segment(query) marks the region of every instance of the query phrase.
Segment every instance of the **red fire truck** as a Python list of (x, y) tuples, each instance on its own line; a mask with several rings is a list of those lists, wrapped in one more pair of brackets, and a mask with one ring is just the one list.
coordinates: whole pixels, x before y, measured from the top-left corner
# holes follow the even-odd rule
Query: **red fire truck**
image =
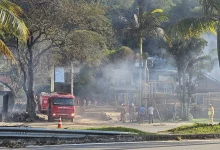
[[(44, 104), (47, 105), (47, 109), (46, 109), (48, 117), (48, 121), (53, 121), (54, 119), (58, 119), (61, 115), (61, 118), (66, 119), (71, 119), (72, 122), (74, 118), (76, 110), (75, 111), (74, 101), (75, 97), (71, 94), (65, 93), (54, 92), (56, 93), (50, 93), (48, 98), (47, 95), (49, 93), (46, 93), (42, 94), (42, 98), (38, 98), (44, 100), (39, 102), (44, 102), (39, 104), (42, 104), (39, 106), (44, 106)], [(46, 96), (47, 98), (47, 104), (45, 100), (46, 100)], [(42, 108), (41, 109), (42, 111)]]
[(42, 92), (41, 92), (38, 98), (38, 110), (42, 113), (43, 113), (47, 112), (48, 104), (48, 98), (50, 97), (50, 93)]

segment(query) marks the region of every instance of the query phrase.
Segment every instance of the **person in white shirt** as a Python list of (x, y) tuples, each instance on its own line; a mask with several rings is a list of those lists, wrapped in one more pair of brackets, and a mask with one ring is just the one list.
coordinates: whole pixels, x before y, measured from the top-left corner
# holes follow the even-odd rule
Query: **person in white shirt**
[(153, 106), (151, 106), (148, 108), (149, 118), (149, 125), (152, 121), (153, 124), (153, 114), (154, 110)]

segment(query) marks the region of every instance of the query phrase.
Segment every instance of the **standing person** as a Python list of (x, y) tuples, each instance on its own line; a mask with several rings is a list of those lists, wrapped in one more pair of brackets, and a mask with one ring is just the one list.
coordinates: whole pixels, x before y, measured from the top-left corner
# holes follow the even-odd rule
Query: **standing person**
[(86, 102), (87, 104), (86, 100), (83, 100), (83, 108), (85, 112)]
[(143, 104), (139, 109), (139, 123), (143, 123), (144, 122), (144, 118), (146, 114), (146, 110)]
[(149, 124), (152, 122), (153, 125), (153, 113), (154, 109), (152, 105), (148, 108), (149, 118)]
[(176, 103), (175, 103), (172, 108), (173, 120), (174, 122), (177, 116), (177, 107)]
[(212, 104), (209, 104), (208, 114), (209, 118), (209, 121), (211, 125), (213, 124), (214, 110), (214, 106), (213, 108)]
[(88, 106), (90, 109), (91, 105), (91, 100), (89, 100), (88, 102)]
[(133, 122), (134, 121), (135, 111), (135, 107), (133, 103), (129, 106), (129, 110), (130, 122)]
[(96, 108), (97, 104), (97, 100), (94, 101), (94, 105)]
[(122, 105), (121, 110), (121, 121), (124, 123), (126, 121), (126, 117), (125, 119), (126, 115), (125, 117), (126, 113), (126, 107), (123, 103)]

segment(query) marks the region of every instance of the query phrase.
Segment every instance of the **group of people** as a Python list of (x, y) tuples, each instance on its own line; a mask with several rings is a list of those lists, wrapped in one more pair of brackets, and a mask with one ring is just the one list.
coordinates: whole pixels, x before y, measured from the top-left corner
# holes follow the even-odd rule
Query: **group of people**
[[(138, 107), (136, 106), (132, 103), (128, 108), (126, 105), (122, 104), (121, 111), (121, 121), (124, 122), (126, 121), (126, 114), (129, 113), (129, 116), (130, 122), (134, 122), (135, 120), (139, 122), (140, 123), (144, 123), (144, 120), (147, 119), (149, 120), (149, 124), (154, 122), (154, 107), (151, 105), (146, 111), (146, 109), (143, 104), (141, 107)], [(209, 124), (213, 124), (214, 110), (214, 108), (210, 103), (208, 111), (209, 120)], [(177, 109), (177, 104), (175, 103), (172, 108), (172, 112), (173, 116), (172, 120), (175, 121), (177, 117), (178, 112)]]
[(147, 117), (148, 114), (149, 125), (151, 123), (153, 123), (153, 118), (154, 110), (153, 106), (150, 106), (146, 111), (146, 109), (143, 104), (141, 107), (138, 107), (136, 106), (132, 103), (128, 108), (126, 105), (122, 104), (121, 111), (121, 121), (124, 122), (126, 121), (126, 115), (128, 111), (129, 115), (129, 118), (130, 122), (134, 122), (135, 120), (139, 122), (140, 123), (144, 123), (144, 121)]

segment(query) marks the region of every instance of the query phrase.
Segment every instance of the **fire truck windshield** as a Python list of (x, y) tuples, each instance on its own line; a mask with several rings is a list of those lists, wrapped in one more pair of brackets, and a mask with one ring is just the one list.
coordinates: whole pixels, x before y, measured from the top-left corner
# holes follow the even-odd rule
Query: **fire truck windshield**
[(53, 105), (57, 105), (70, 106), (74, 106), (74, 99), (70, 98), (54, 98), (53, 101)]

